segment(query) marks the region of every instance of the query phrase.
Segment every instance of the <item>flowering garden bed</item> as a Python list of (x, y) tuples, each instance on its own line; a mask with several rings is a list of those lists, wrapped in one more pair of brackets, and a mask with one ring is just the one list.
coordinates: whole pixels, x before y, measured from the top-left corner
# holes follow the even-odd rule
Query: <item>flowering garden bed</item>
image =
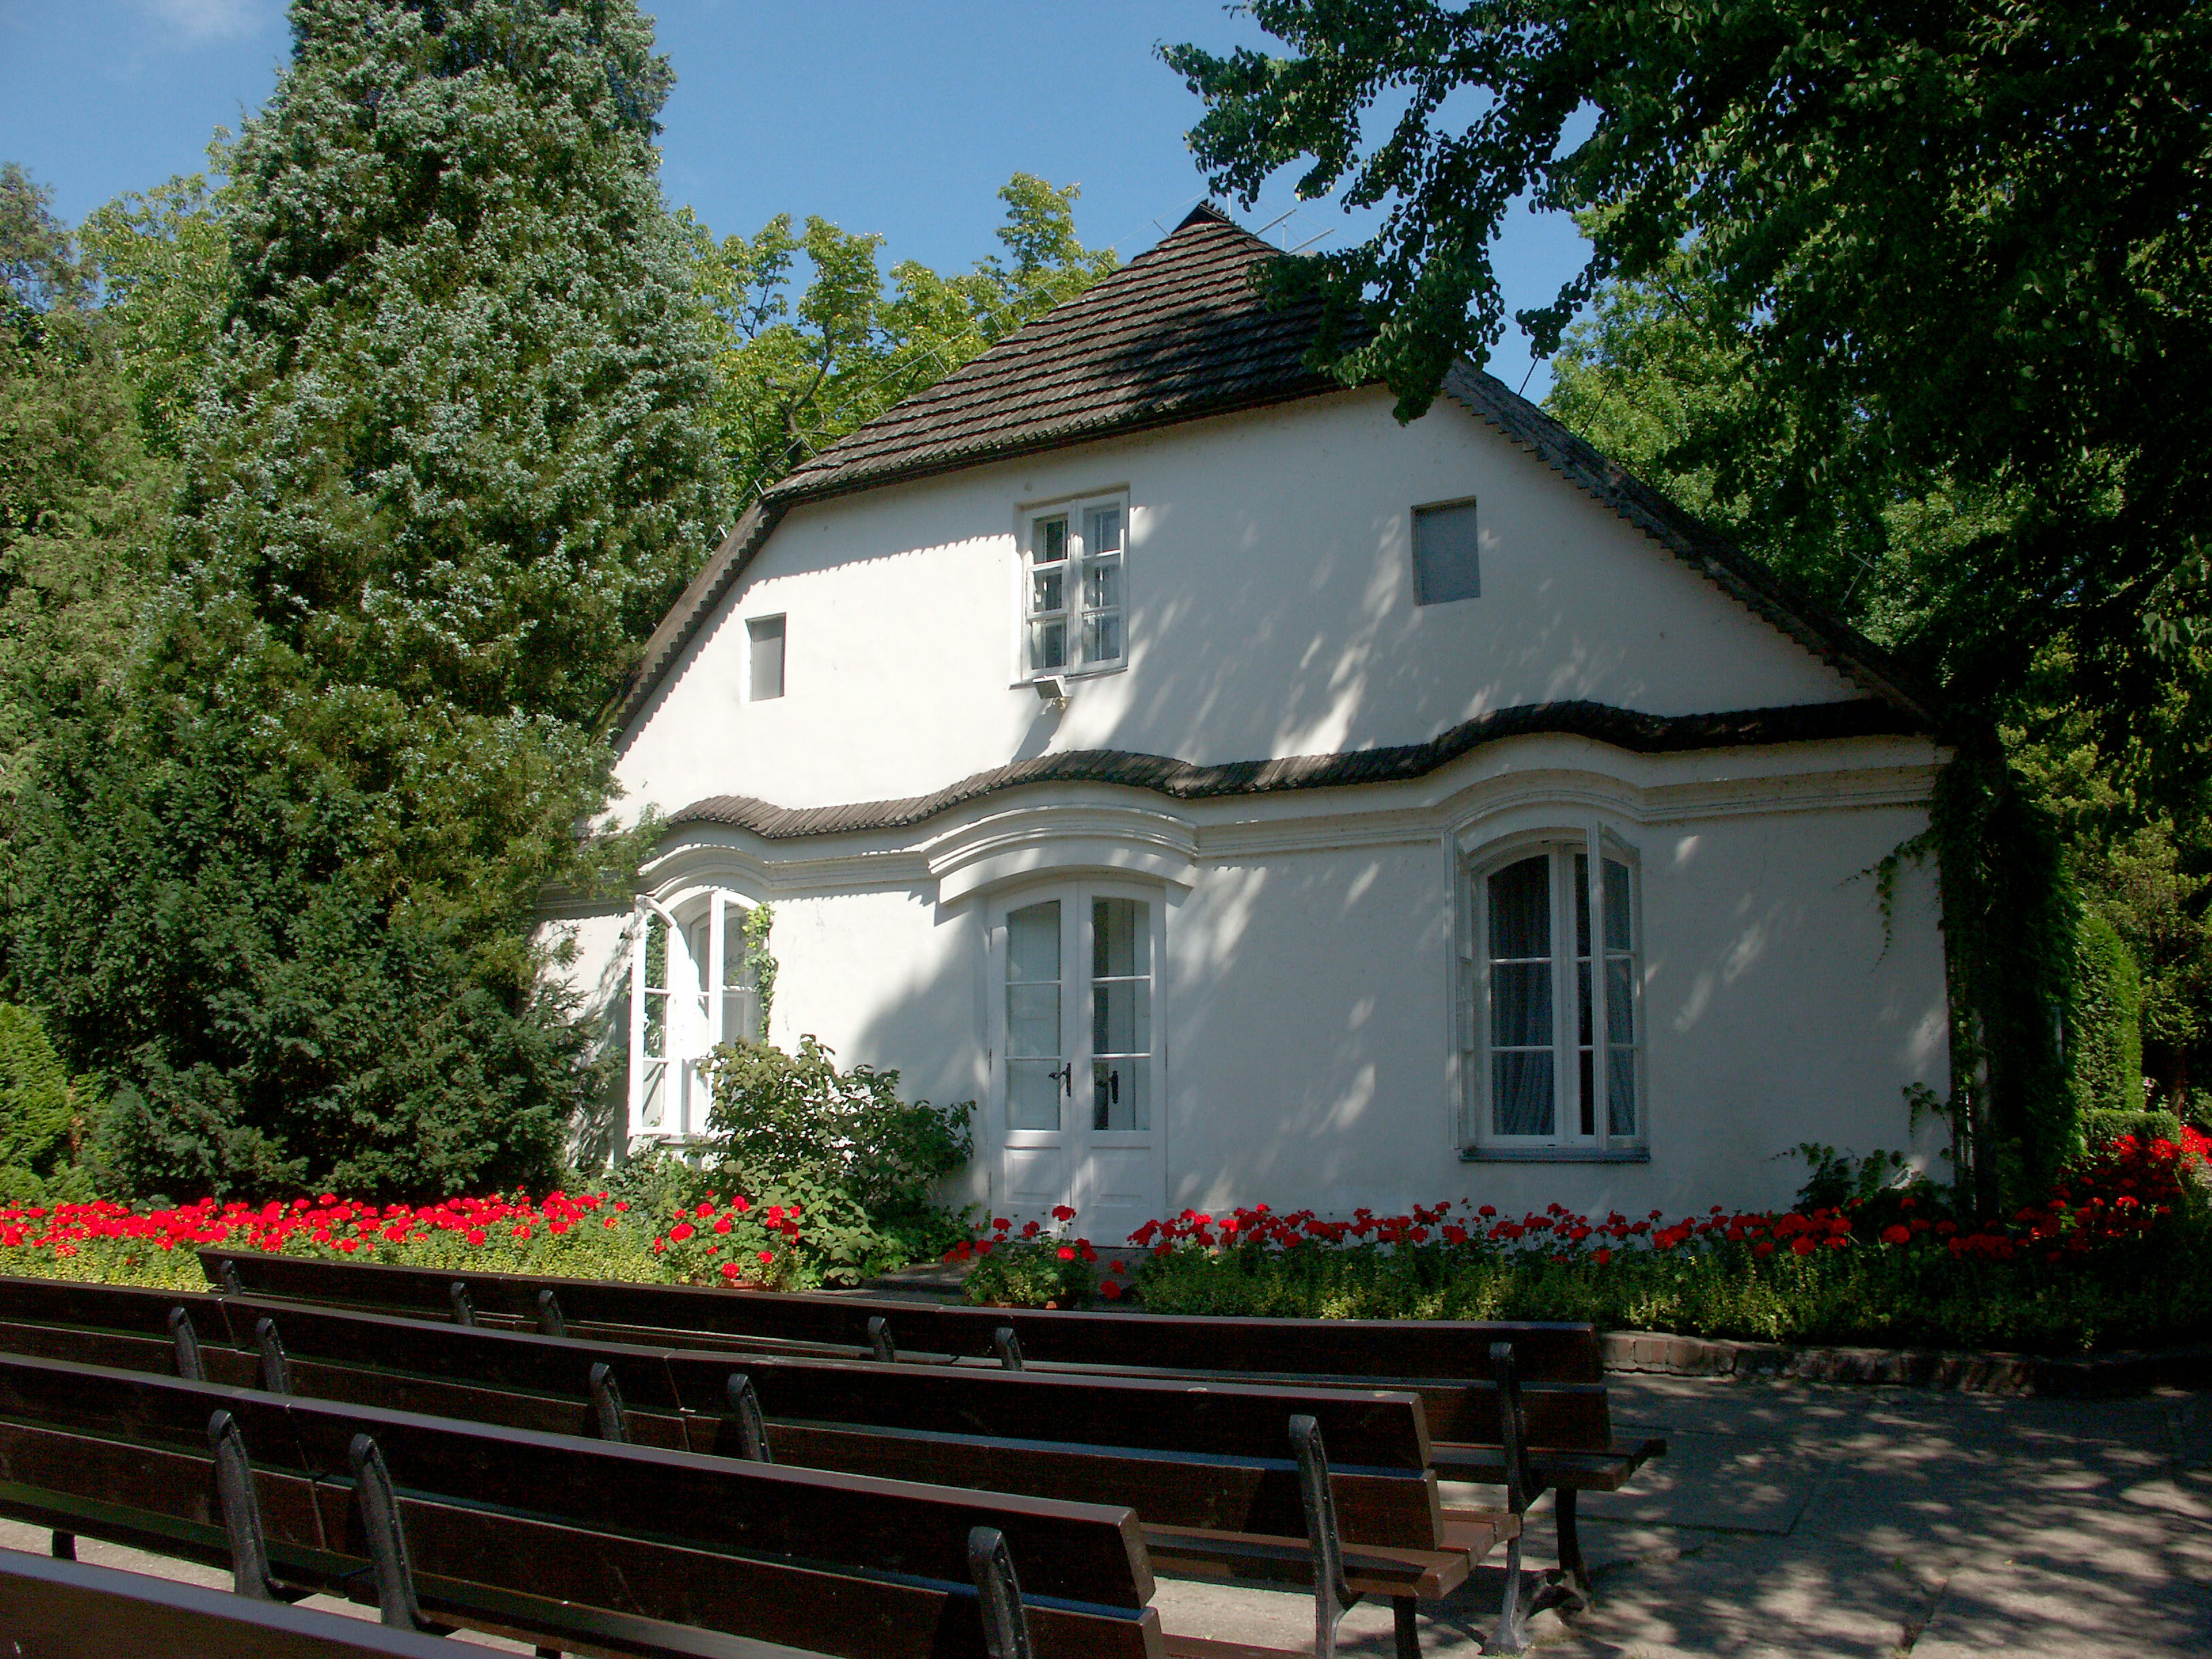
[(375, 1206), (327, 1194), (257, 1206), (214, 1201), (145, 1212), (108, 1202), (0, 1207), (0, 1273), (179, 1288), (205, 1288), (196, 1250), (214, 1244), (338, 1260), (613, 1279), (783, 1288), (808, 1279), (800, 1210), (714, 1195), (665, 1218), (604, 1194), (554, 1193), (534, 1203), (520, 1194), (449, 1200), (430, 1206)]
[(1388, 1217), (1362, 1210), (1344, 1221), (1255, 1206), (1218, 1216), (1192, 1212), (1146, 1225), (1118, 1252), (997, 1220), (952, 1255), (969, 1263), (971, 1301), (1081, 1303), (1095, 1273), (1100, 1297), (1172, 1313), (1386, 1318), (1526, 1318), (1589, 1321), (1601, 1327), (1782, 1342), (2009, 1348), (2058, 1354), (2212, 1334), (2212, 1299), (2203, 1288), (2212, 1251), (2207, 1194), (2212, 1140), (2188, 1129), (2180, 1142), (2118, 1140), (2078, 1163), (2044, 1201), (1999, 1221), (1961, 1219), (1928, 1184), (1803, 1212), (1731, 1213), (1716, 1206), (1700, 1217), (1582, 1217), (1558, 1205), (1516, 1218), (1445, 1202)]
[[(2009, 1348), (2057, 1354), (2212, 1335), (2212, 1299), (2202, 1288), (2212, 1256), (2212, 1139), (2189, 1129), (2179, 1142), (2118, 1140), (2078, 1164), (2043, 1202), (1996, 1222), (1957, 1218), (1927, 1184), (1805, 1212), (1587, 1218), (1558, 1206), (1516, 1218), (1445, 1202), (1388, 1217), (1361, 1210), (1345, 1221), (1256, 1206), (1219, 1216), (1193, 1212), (1148, 1224), (1118, 1249), (1063, 1236), (1073, 1211), (1044, 1224), (994, 1218), (949, 1256), (966, 1265), (971, 1301), (1071, 1306), (1101, 1301), (1164, 1312), (1391, 1318), (1542, 1318), (1774, 1342)], [(653, 1282), (793, 1289), (817, 1282), (831, 1246), (799, 1207), (712, 1194), (681, 1209), (556, 1192), (535, 1203), (520, 1194), (378, 1206), (329, 1194), (254, 1205), (212, 1201), (149, 1212), (106, 1202), (0, 1207), (0, 1272), (179, 1287), (203, 1285), (195, 1249), (216, 1244), (342, 1260)]]

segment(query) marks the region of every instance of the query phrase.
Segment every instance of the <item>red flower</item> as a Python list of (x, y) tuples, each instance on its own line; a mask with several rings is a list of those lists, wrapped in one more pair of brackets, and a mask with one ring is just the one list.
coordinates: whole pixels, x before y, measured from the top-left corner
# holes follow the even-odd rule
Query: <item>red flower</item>
[(1073, 1246), (1062, 1245), (1057, 1249), (1057, 1255), (1060, 1260), (1066, 1261), (1075, 1261), (1077, 1253)]
[(1608, 1264), (1612, 1257), (1612, 1252), (1609, 1248), (1601, 1247), (1595, 1252), (1595, 1259), (1599, 1265), (1603, 1266)]
[(1911, 1236), (1911, 1229), (1902, 1224), (1893, 1224), (1882, 1231), (1881, 1237), (1884, 1242), (1892, 1244), (1903, 1244), (1908, 1243)]
[(1753, 1246), (1754, 1255), (1760, 1257), (1771, 1255), (1776, 1248), (1774, 1243), (1770, 1240), (1763, 1240)]
[(772, 1264), (775, 1259), (773, 1251), (764, 1249), (757, 1252), (757, 1258), (763, 1264)]
[(1103, 1299), (1113, 1301), (1120, 1299), (1123, 1293), (1122, 1286), (1110, 1279), (1100, 1284), (1099, 1291)]
[(695, 1230), (687, 1222), (679, 1222), (670, 1229), (668, 1236), (671, 1241), (678, 1243), (683, 1242), (692, 1237)]
[(726, 1216), (719, 1218), (714, 1221), (713, 1231), (718, 1234), (727, 1234), (732, 1229), (732, 1221)]
[(1051, 1213), (1055, 1219), (1064, 1223), (1073, 1219), (1077, 1212), (1073, 1207), (1063, 1205), (1054, 1206)]
[(465, 1236), (468, 1243), (473, 1246), (480, 1246), (487, 1243), (488, 1234), (483, 1228), (471, 1228)]
[(1802, 1256), (1810, 1255), (1816, 1249), (1815, 1243), (1811, 1237), (1801, 1235), (1793, 1240), (1790, 1247), (1793, 1253)]
[(736, 1262), (726, 1262), (720, 1265), (720, 1271), (725, 1279), (734, 1280), (739, 1274), (742, 1270)]

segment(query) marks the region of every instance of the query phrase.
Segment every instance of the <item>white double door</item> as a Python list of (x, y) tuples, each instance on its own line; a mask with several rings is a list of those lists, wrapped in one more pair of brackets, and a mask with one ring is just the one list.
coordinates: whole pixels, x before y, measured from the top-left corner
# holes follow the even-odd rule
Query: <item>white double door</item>
[(991, 930), (993, 1101), (1000, 1163), (993, 1198), (998, 1213), (1044, 1219), (1059, 1205), (1078, 1212), (1068, 1231), (1103, 1249), (1120, 1248), (1134, 1229), (1161, 1213), (1164, 1200), (1164, 1061), (1157, 1019), (1158, 969), (1164, 951), (1164, 914), (1158, 892), (1107, 883), (1079, 883), (1022, 893), (995, 909)]

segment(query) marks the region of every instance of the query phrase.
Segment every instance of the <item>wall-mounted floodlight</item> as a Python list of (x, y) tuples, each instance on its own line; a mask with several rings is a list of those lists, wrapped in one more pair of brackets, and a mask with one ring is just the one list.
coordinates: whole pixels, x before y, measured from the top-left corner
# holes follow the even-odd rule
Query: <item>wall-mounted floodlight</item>
[(1041, 677), (1031, 682), (1041, 702), (1051, 705), (1063, 705), (1067, 699), (1065, 681), (1058, 677)]

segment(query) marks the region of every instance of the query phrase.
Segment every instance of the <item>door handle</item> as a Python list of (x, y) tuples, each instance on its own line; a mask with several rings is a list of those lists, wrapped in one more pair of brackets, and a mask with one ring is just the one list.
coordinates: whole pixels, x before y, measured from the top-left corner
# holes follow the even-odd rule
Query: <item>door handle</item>
[(1064, 1095), (1072, 1098), (1072, 1079), (1073, 1066), (1071, 1061), (1047, 1075), (1055, 1079), (1062, 1082)]
[(1118, 1104), (1119, 1099), (1119, 1072), (1117, 1067), (1109, 1070), (1109, 1099), (1112, 1103)]

